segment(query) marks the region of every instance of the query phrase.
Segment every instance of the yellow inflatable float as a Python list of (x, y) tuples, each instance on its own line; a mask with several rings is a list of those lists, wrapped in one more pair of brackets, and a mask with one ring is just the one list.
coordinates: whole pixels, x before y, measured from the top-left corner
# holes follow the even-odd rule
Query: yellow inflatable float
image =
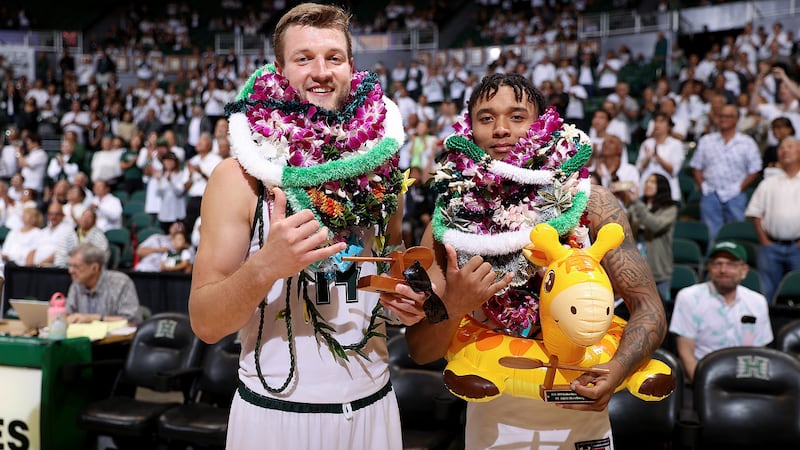
[[(596, 242), (586, 250), (565, 247), (560, 243), (557, 231), (548, 224), (539, 224), (530, 232), (531, 244), (522, 251), (528, 259), (545, 270), (539, 298), (539, 310), (542, 340), (520, 337), (493, 330), (469, 316), (464, 317), (446, 355), (448, 362), (444, 372), (445, 384), (453, 394), (467, 401), (484, 402), (503, 394), (555, 402), (574, 402), (587, 401), (569, 390), (567, 385), (582, 373), (588, 371), (603, 372), (590, 367), (610, 361), (617, 350), (626, 321), (613, 315), (614, 293), (600, 261), (607, 252), (619, 246), (625, 236), (619, 224), (607, 224), (599, 230)], [(668, 396), (676, 387), (670, 367), (658, 360), (648, 360), (616, 390), (626, 388), (636, 397), (649, 401), (660, 400)]]

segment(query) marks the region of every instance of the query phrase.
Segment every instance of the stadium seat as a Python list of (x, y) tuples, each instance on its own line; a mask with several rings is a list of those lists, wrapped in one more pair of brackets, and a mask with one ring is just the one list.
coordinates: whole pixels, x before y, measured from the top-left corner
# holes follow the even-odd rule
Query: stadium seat
[(716, 241), (728, 240), (747, 241), (758, 245), (758, 237), (756, 233), (755, 228), (752, 222), (745, 220), (746, 221), (729, 222), (722, 225), (718, 231), (716, 237)]
[(159, 417), (158, 436), (176, 448), (178, 443), (204, 449), (214, 448), (223, 449), (225, 445), (230, 407), (238, 382), (239, 357), (241, 346), (236, 332), (207, 347), (197, 375), (194, 379), (187, 402), (166, 411)]
[(800, 320), (793, 320), (782, 326), (778, 332), (775, 339), (775, 347), (779, 350), (793, 355), (800, 358)]
[(683, 369), (677, 357), (672, 353), (663, 348), (658, 348), (652, 358), (665, 362), (670, 367), (675, 378), (676, 389), (670, 396), (659, 401), (644, 401), (634, 396), (624, 389), (615, 393), (608, 404), (608, 410), (611, 423), (615, 450), (629, 450), (668, 449), (672, 448), (675, 428), (678, 422), (683, 402)]
[(705, 256), (708, 250), (708, 246), (710, 239), (710, 234), (707, 226), (704, 222), (697, 220), (678, 220), (675, 224), (673, 236), (693, 240), (699, 244), (702, 252)]
[(800, 391), (800, 361), (794, 356), (776, 349), (760, 347), (731, 347), (712, 352), (698, 362), (694, 379), (694, 405), (701, 427), (697, 448), (729, 449), (780, 448), (794, 448), (800, 440), (800, 403), (797, 396)]
[[(189, 386), (181, 375), (182, 371), (199, 366), (204, 344), (193, 334), (187, 313), (158, 313), (141, 324), (134, 335), (117, 383), (122, 380), (134, 386), (161, 392), (181, 392), (188, 397)], [(156, 433), (158, 417), (165, 411), (176, 404), (147, 401), (119, 393), (116, 385), (109, 397), (90, 404), (78, 414), (78, 426), (95, 435), (112, 436), (117, 449), (133, 449), (156, 448)]]
[(787, 272), (782, 278), (772, 300), (772, 303), (777, 305), (800, 306), (800, 270)]
[(696, 284), (698, 281), (697, 274), (693, 267), (685, 264), (674, 264), (670, 288), (671, 296), (671, 300), (674, 302), (678, 292), (684, 288)]
[(676, 264), (684, 264), (693, 268), (698, 276), (698, 279), (702, 278), (704, 260), (704, 256), (698, 243), (688, 239), (675, 237), (672, 244), (673, 256), (673, 262)]

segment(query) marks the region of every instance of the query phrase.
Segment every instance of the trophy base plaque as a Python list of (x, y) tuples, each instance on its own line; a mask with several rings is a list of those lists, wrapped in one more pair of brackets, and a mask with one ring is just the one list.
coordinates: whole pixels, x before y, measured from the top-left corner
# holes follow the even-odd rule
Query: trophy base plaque
[(547, 389), (544, 385), (540, 387), (540, 395), (543, 401), (554, 403), (571, 403), (575, 404), (586, 403), (593, 403), (595, 400), (581, 395), (571, 390), (569, 385), (555, 385)]

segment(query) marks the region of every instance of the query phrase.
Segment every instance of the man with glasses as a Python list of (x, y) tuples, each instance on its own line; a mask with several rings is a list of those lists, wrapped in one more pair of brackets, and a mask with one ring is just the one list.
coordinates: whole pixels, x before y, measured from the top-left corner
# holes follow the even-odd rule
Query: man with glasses
[(68, 315), (67, 319), (68, 323), (88, 323), (97, 320), (113, 320), (126, 319), (130, 322), (137, 323), (141, 320), (138, 295), (134, 284), (129, 276), (121, 272), (109, 270), (105, 270), (106, 252), (91, 244), (83, 243), (74, 248), (70, 253), (68, 269), (72, 282), (68, 291), (66, 305)]
[(717, 116), (719, 131), (704, 135), (698, 142), (696, 150), (690, 162), (695, 182), (702, 192), (700, 203), (701, 220), (708, 226), (711, 240), (715, 238), (719, 229), (725, 223), (744, 220), (747, 201), (746, 190), (758, 179), (762, 166), (760, 151), (754, 139), (736, 130), (740, 110), (734, 105), (726, 103)]
[(749, 268), (746, 262), (746, 251), (741, 245), (728, 241), (720, 241), (711, 248), (707, 264), (710, 281), (699, 283), (680, 290), (677, 295), (669, 330), (677, 335), (676, 339), (677, 349), (688, 381), (692, 382), (697, 362), (710, 352), (723, 348), (738, 346), (764, 346), (772, 341), (773, 337), (767, 302), (764, 296), (739, 284), (747, 274)]

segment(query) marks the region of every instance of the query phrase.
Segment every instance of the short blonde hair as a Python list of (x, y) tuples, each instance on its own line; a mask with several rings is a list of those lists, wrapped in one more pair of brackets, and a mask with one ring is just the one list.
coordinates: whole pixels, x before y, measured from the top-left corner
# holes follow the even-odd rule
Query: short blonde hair
[(284, 65), (284, 36), (288, 28), (293, 25), (335, 30), (340, 31), (344, 34), (347, 44), (347, 57), (352, 59), (352, 37), (349, 30), (351, 15), (341, 8), (336, 6), (311, 3), (302, 3), (288, 11), (278, 22), (273, 37), (273, 45), (276, 59), (279, 65)]

